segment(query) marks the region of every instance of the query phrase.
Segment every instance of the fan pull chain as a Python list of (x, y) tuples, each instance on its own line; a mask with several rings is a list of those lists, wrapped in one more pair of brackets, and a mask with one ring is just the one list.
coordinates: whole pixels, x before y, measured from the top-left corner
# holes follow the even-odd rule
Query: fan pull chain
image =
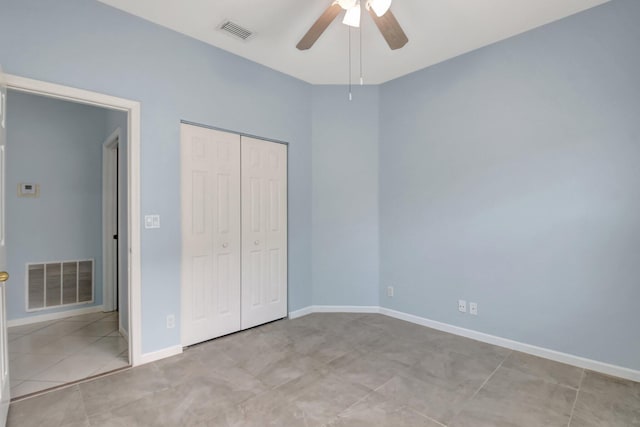
[(349, 88), (348, 86), (349, 94), (349, 101), (352, 101), (353, 97), (352, 96), (352, 61), (351, 54), (352, 50), (351, 41), (351, 26), (348, 26), (349, 36), (349, 56), (348, 60), (349, 76)]
[(360, 65), (359, 63), (360, 69), (360, 86), (364, 85), (363, 73), (363, 69), (362, 62), (363, 64), (362, 57), (362, 25), (361, 23), (359, 30), (359, 59)]

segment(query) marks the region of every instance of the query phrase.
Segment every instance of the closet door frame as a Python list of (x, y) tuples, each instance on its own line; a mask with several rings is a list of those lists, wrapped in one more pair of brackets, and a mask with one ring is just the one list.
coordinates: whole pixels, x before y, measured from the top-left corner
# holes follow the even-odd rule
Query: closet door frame
[[(286, 245), (287, 249), (285, 261), (286, 285), (286, 313), (284, 317), (288, 316), (289, 310), (289, 253), (288, 248), (290, 247), (289, 243), (289, 155), (289, 142), (264, 137), (224, 128), (204, 124), (186, 120), (181, 120), (179, 125), (188, 125), (223, 132), (237, 136), (241, 139), (245, 137), (283, 145), (285, 146), (286, 172), (286, 189), (285, 198), (286, 220)], [(184, 336), (181, 340), (184, 344)], [(182, 294), (182, 283), (181, 285), (181, 296)], [(241, 189), (241, 198), (242, 196), (242, 187)], [(185, 307), (183, 303), (181, 307)], [(241, 206), (241, 213), (242, 211), (242, 204)], [(242, 271), (242, 264), (241, 266), (241, 273)], [(180, 316), (183, 317), (184, 313)], [(238, 331), (243, 329), (239, 328)], [(182, 140), (180, 142), (182, 145)]]

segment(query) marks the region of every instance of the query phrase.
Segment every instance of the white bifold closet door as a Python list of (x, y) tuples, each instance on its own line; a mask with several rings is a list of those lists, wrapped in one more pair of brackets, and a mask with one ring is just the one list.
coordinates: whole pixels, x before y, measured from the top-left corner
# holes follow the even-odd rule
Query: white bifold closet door
[(187, 346), (285, 317), (287, 313), (287, 153), (285, 145), (191, 125), (181, 124), (182, 226), (182, 345)]
[(287, 154), (285, 145), (246, 137), (242, 137), (241, 151), (242, 199), (242, 329), (248, 328), (287, 316)]
[(240, 141), (237, 135), (189, 125), (181, 124), (182, 200), (182, 249), (182, 344), (187, 346), (240, 330), (241, 297), (240, 268), (241, 244), (240, 205)]

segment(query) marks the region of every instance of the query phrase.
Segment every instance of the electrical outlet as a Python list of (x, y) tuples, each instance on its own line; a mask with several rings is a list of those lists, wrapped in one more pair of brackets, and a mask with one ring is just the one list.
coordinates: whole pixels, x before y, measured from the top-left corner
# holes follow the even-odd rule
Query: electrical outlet
[(478, 304), (474, 302), (470, 302), (469, 305), (469, 313), (472, 315), (478, 315)]
[(459, 300), (458, 303), (458, 310), (461, 312), (466, 313), (467, 309), (467, 304), (465, 300)]
[(393, 297), (394, 295), (394, 287), (390, 286), (387, 289), (387, 296), (389, 297)]
[(166, 319), (166, 328), (169, 329), (175, 328), (175, 317), (172, 313), (171, 315), (168, 315)]

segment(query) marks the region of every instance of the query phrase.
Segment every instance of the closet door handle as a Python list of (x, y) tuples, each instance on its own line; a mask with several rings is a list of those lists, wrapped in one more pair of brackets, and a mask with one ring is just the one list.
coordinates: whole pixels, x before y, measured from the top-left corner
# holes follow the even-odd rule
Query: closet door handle
[(228, 246), (228, 242), (224, 242), (222, 245), (223, 248), (227, 248)]
[(256, 246), (260, 244), (260, 240), (255, 240), (254, 242), (254, 246), (255, 244)]

